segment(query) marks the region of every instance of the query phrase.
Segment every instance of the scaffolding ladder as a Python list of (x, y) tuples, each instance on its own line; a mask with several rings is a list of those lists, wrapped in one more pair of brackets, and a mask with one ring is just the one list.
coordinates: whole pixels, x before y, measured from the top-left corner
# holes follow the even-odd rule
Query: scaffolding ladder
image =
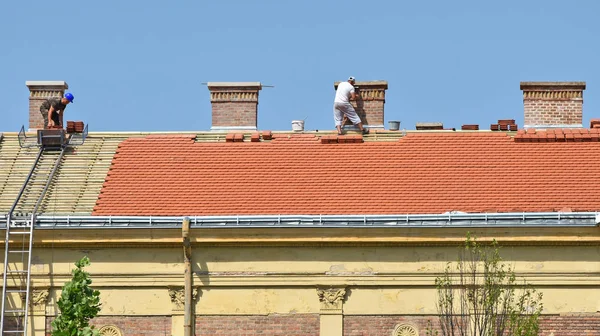
[(6, 227), (2, 297), (2, 308), (0, 324), (0, 335), (26, 335), (27, 331), (30, 295), (31, 277), (30, 279), (33, 240), (33, 233), (38, 209), (42, 203), (57, 170), (61, 163), (68, 145), (62, 134), (60, 146), (45, 146), (42, 141), (38, 141), (39, 149), (38, 154), (7, 216)]

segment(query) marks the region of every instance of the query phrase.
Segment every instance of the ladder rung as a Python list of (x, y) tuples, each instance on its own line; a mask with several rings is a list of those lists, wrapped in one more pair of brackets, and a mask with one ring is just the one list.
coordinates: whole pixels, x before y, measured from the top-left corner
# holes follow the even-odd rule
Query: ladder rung
[(9, 232), (9, 234), (21, 235), (30, 234), (32, 233), (28, 231), (19, 231), (17, 232)]
[(24, 315), (25, 311), (26, 310), (16, 310), (12, 309), (14, 310), (5, 310), (5, 312), (10, 313), (23, 313)]
[(24, 329), (23, 331), (16, 331), (18, 330), (13, 331), (5, 330), (4, 333), (25, 333)]
[(10, 250), (7, 252), (12, 253), (29, 253), (29, 251), (27, 250)]
[(21, 289), (17, 290), (11, 289), (7, 289), (6, 292), (13, 293), (25, 293), (28, 291), (26, 290)]

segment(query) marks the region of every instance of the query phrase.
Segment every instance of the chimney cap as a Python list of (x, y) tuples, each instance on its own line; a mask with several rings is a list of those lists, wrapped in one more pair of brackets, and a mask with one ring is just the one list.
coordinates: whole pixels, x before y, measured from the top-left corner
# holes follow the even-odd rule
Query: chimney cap
[(47, 87), (45, 86), (63, 87), (68, 90), (68, 84), (64, 81), (26, 81), (26, 83), (25, 83), (27, 87)]
[(214, 87), (215, 88), (256, 88), (261, 91), (263, 85), (259, 82), (208, 82), (206, 83), (209, 89)]
[(520, 90), (533, 89), (558, 90), (570, 89), (581, 90), (585, 90), (586, 86), (586, 82), (582, 81), (578, 82), (520, 82)]
[[(354, 86), (365, 87), (365, 88), (370, 87), (382, 89), (388, 89), (388, 82), (384, 80), (374, 80), (372, 81), (356, 81), (354, 82)], [(338, 85), (342, 82), (338, 81), (335, 81), (337, 82), (334, 82), (334, 88), (337, 89)]]

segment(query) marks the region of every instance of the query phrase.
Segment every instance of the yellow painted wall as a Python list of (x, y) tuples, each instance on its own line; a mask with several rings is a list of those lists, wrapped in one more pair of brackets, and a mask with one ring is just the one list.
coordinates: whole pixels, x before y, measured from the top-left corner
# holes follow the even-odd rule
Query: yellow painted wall
[[(257, 314), (318, 313), (320, 305), (315, 288), (325, 286), (348, 287), (348, 293), (344, 306), (344, 314), (435, 314), (435, 291), (433, 283), (448, 261), (457, 260), (457, 247), (463, 239), (454, 233), (454, 242), (424, 234), (421, 238), (412, 230), (412, 238), (427, 239), (429, 243), (411, 244), (397, 242), (399, 235), (379, 236), (379, 242), (357, 242), (361, 236), (345, 233), (346, 244), (328, 244), (327, 239), (338, 241), (340, 237), (319, 237), (319, 230), (312, 230), (313, 236), (304, 233), (299, 242), (296, 235), (270, 237), (265, 234), (257, 241), (246, 240), (239, 244), (231, 244), (232, 234), (224, 231), (223, 244), (217, 242), (218, 235), (212, 232), (209, 243), (202, 242), (204, 230), (191, 230), (194, 236), (193, 255), (194, 284), (201, 290), (196, 305), (197, 314)], [(95, 286), (102, 291), (103, 315), (167, 315), (172, 313), (172, 304), (168, 294), (168, 286), (183, 286), (183, 251), (177, 229), (151, 231), (135, 230), (103, 236), (101, 231), (83, 230), (61, 233), (60, 239), (51, 239), (48, 232), (39, 233), (40, 242), (34, 249), (32, 269), (34, 287), (53, 287), (55, 291), (48, 303), (48, 313), (53, 314), (54, 297), (64, 282), (69, 279), (74, 261), (87, 254), (93, 263), (87, 270), (92, 274)], [(583, 246), (566, 238), (561, 246), (553, 241), (527, 244), (527, 237), (518, 243), (509, 243), (519, 237), (506, 232), (498, 238), (506, 240), (501, 253), (517, 272), (544, 291), (545, 313), (596, 312), (600, 306), (600, 247), (595, 243), (590, 243), (593, 234)], [(566, 231), (560, 230), (553, 237), (564, 235)], [(582, 237), (576, 232), (570, 232), (575, 237)]]
[[(457, 259), (458, 248), (464, 241), (466, 229), (273, 229), (191, 229), (194, 286), (199, 290), (194, 306), (197, 316), (319, 314), (322, 335), (342, 336), (344, 316), (429, 315), (436, 314), (435, 278), (443, 272), (446, 263)], [(172, 290), (181, 290), (184, 283), (183, 247), (180, 229), (78, 230), (36, 230), (32, 259), (32, 289), (39, 291), (50, 288), (45, 306), (33, 312), (35, 335), (43, 335), (44, 316), (52, 317), (56, 312), (55, 302), (65, 281), (69, 281), (74, 262), (86, 254), (93, 264), (86, 269), (92, 274), (93, 286), (101, 292), (102, 307), (101, 316), (118, 319), (123, 316), (171, 316), (172, 335), (182, 335), (183, 310)], [(497, 239), (502, 246), (501, 255), (522, 276), (544, 293), (544, 314), (586, 314), (600, 312), (600, 228), (499, 228), (474, 230), (481, 242)], [(343, 288), (346, 293), (342, 304), (327, 305), (319, 299), (317, 288)]]

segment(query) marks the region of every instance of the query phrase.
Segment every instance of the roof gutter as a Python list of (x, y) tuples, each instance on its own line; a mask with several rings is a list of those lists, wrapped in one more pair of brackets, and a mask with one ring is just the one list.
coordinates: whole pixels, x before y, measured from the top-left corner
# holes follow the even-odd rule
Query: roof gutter
[[(487, 213), (467, 214), (463, 213), (433, 214), (387, 215), (276, 215), (254, 216), (92, 216), (79, 216), (67, 215), (63, 216), (43, 215), (37, 216), (35, 225), (36, 229), (105, 229), (128, 228), (177, 228), (181, 229), (184, 218), (189, 218), (191, 228), (195, 229), (210, 228), (304, 228), (420, 228), (465, 227), (483, 228), (490, 227), (592, 227), (600, 225), (600, 212), (574, 212), (568, 213), (546, 212), (538, 213)], [(0, 229), (6, 227), (6, 213), (0, 216)]]

